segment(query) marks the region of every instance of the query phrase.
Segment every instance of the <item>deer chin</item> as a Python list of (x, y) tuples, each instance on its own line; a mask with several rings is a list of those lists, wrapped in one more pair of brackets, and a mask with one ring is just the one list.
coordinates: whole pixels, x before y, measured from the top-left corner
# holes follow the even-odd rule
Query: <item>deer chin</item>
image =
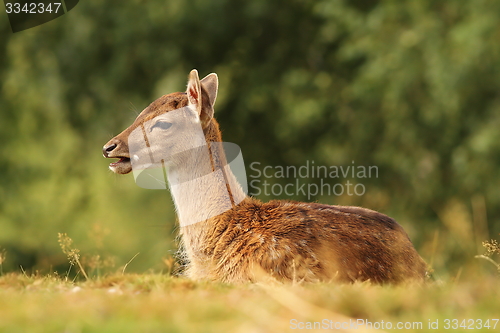
[(116, 162), (110, 163), (109, 165), (109, 169), (115, 173), (120, 174), (127, 174), (131, 172), (132, 171), (132, 167), (130, 159), (131, 158), (123, 157)]

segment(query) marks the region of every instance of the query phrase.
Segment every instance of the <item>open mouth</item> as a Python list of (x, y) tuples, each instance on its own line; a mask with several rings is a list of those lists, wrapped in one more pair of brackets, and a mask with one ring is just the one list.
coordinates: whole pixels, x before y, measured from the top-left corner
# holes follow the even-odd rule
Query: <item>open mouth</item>
[(132, 168), (130, 158), (126, 157), (116, 157), (114, 158), (119, 158), (119, 160), (115, 162), (109, 164), (109, 169), (114, 172), (120, 174), (126, 174), (132, 171)]
[(125, 157), (121, 157), (118, 161), (112, 163), (111, 162), (109, 166), (111, 167), (115, 167), (121, 165), (119, 164), (130, 163), (130, 158)]

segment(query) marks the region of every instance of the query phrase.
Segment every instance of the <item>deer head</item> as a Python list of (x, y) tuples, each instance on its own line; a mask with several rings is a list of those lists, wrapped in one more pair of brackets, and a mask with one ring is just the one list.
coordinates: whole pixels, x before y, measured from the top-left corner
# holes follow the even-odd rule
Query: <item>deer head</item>
[[(103, 155), (107, 158), (118, 158), (117, 162), (110, 163), (109, 168), (114, 172), (120, 174), (126, 174), (132, 171), (131, 152), (130, 145), (140, 140), (145, 140), (149, 149), (153, 152), (157, 149), (170, 149), (170, 154), (190, 149), (205, 144), (199, 140), (201, 136), (206, 142), (221, 142), (218, 125), (213, 116), (218, 87), (218, 79), (215, 73), (210, 74), (200, 81), (197, 70), (192, 70), (189, 75), (187, 89), (185, 93), (178, 92), (165, 95), (157, 99), (141, 112), (132, 125), (106, 143), (103, 148)], [(151, 137), (162, 144), (161, 148), (149, 143)], [(139, 154), (132, 158), (139, 158)]]

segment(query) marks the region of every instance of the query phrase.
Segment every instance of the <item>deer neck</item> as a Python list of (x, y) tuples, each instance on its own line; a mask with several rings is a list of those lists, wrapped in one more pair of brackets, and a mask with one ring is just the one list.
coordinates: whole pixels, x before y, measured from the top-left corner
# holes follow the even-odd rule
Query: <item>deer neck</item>
[(186, 151), (176, 158), (167, 172), (167, 176), (173, 200), (175, 204), (180, 226), (183, 227), (213, 221), (215, 217), (228, 211), (243, 200), (246, 196), (226, 161), (225, 155), (220, 142), (207, 142), (206, 144)]

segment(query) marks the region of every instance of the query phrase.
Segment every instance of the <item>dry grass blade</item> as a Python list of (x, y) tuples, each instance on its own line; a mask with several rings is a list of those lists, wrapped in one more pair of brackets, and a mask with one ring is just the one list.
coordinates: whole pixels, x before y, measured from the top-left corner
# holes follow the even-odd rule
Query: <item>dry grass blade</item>
[[(349, 317), (343, 315), (318, 306), (311, 303), (298, 296), (282, 285), (273, 285), (262, 283), (257, 284), (273, 299), (286, 308), (295, 313), (299, 316), (311, 318), (328, 318), (336, 322), (348, 323), (353, 322), (357, 322), (357, 319)], [(379, 329), (372, 329), (358, 325), (356, 328), (338, 329), (337, 332), (359, 332), (364, 333), (375, 332), (386, 332)]]

